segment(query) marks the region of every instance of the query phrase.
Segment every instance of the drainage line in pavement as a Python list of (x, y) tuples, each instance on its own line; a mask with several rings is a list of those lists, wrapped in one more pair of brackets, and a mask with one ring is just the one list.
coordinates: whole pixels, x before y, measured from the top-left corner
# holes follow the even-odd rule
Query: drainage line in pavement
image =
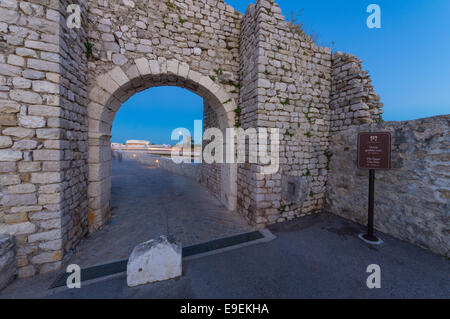
[[(263, 238), (265, 236), (259, 231), (256, 231), (219, 239), (204, 243), (181, 248), (183, 258), (205, 253), (233, 246)], [(81, 281), (86, 281), (98, 278), (112, 275), (124, 272), (126, 272), (128, 259), (101, 265), (86, 268), (81, 270)], [(49, 289), (66, 286), (67, 279), (70, 274), (68, 273), (61, 273)]]

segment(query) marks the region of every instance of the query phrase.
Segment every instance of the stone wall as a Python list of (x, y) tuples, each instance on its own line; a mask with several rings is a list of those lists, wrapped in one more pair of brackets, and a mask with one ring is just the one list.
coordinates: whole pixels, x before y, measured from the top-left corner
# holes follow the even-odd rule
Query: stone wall
[[(183, 87), (201, 96), (205, 102), (204, 127), (280, 128), (280, 170), (276, 174), (263, 175), (263, 163), (200, 165), (202, 180), (227, 207), (238, 211), (259, 227), (320, 211), (323, 207), (330, 150), (330, 133), (378, 119), (381, 105), (356, 57), (339, 53), (332, 57), (330, 49), (316, 46), (298, 27), (286, 22), (279, 7), (270, 0), (259, 0), (243, 15), (221, 0), (95, 0), (63, 1), (49, 0), (0, 0), (0, 233), (16, 235), (18, 276), (25, 277), (58, 269), (85, 234), (101, 227), (110, 217), (111, 160), (110, 141), (115, 114), (125, 101), (134, 94), (151, 87), (165, 85)], [(66, 24), (68, 3), (80, 4), (82, 20), (81, 28), (69, 29)]]
[(0, 291), (4, 288), (15, 278), (17, 271), (16, 261), (15, 240), (13, 236), (0, 235)]
[[(247, 9), (245, 15), (242, 20), (241, 27), (240, 60), (241, 61), (240, 78), (240, 101), (241, 115), (235, 118), (236, 126), (240, 126), (244, 129), (255, 127), (258, 107), (257, 87), (258, 73), (258, 45), (259, 41), (257, 8), (251, 3)], [(250, 221), (255, 222), (257, 218), (254, 214), (256, 207), (256, 196), (252, 182), (253, 173), (252, 168), (255, 169), (255, 165), (245, 163), (243, 164), (238, 164), (238, 173), (237, 186), (238, 190), (237, 203), (239, 212), (245, 216)]]
[[(279, 128), (281, 137), (280, 146), (280, 169), (278, 173), (270, 175), (261, 174), (262, 164), (242, 164), (239, 168), (238, 201), (240, 210), (254, 223), (261, 227), (271, 223), (280, 222), (308, 214), (320, 211), (323, 205), (327, 160), (324, 154), (327, 150), (330, 127), (330, 112), (329, 107), (331, 84), (331, 52), (329, 48), (319, 47), (297, 26), (287, 23), (278, 6), (271, 1), (257, 1), (256, 5), (250, 5), (243, 20), (241, 51), (241, 81), (242, 85), (240, 102), (242, 107), (240, 121), (244, 129), (251, 127)], [(288, 196), (288, 185), (293, 185), (293, 193), (303, 192), (302, 196)]]
[(383, 110), (382, 111), (383, 104), (379, 102), (380, 98), (375, 92), (367, 71), (363, 71), (361, 65), (362, 61), (350, 54), (338, 52), (333, 55), (332, 64), (332, 85), (330, 98), (331, 120), (331, 131), (334, 132), (347, 129), (352, 126), (381, 121)]
[[(90, 64), (90, 77), (95, 83), (98, 75), (109, 71), (113, 65), (123, 66), (132, 64), (134, 59), (145, 56), (151, 59), (161, 59), (166, 60), (175, 59), (179, 62), (185, 62), (202, 74), (214, 77), (215, 82), (228, 84), (238, 80), (239, 62), (238, 58), (240, 21), (241, 14), (222, 0), (209, 0), (147, 1), (95, 0), (89, 2), (89, 40), (94, 46), (94, 57)], [(237, 89), (232, 85), (228, 85), (229, 92)], [(238, 92), (230, 93), (233, 97), (238, 98)]]
[[(202, 185), (203, 183), (211, 194), (220, 199), (221, 193), (220, 189), (222, 180), (221, 171), (224, 164), (217, 163), (213, 163), (209, 164), (204, 162), (200, 165), (202, 180)], [(219, 128), (220, 126), (217, 116), (213, 109), (209, 106), (207, 102), (204, 102), (203, 111), (203, 132), (209, 128)], [(211, 141), (202, 141), (202, 149), (204, 149), (205, 145)], [(198, 143), (198, 141), (195, 142)]]
[(1, 0), (0, 5), (0, 132), (0, 205), (0, 233), (15, 234), (17, 243), (17, 256), (18, 276), (24, 277), (57, 269), (61, 264), (64, 253), (71, 249), (85, 232), (83, 221), (86, 217), (86, 157), (87, 120), (86, 115), (86, 75), (83, 30), (68, 30), (65, 23), (66, 1), (40, 0), (21, 1), (11, 0)]
[[(59, 96), (60, 104), (60, 118), (55, 127), (59, 127), (59, 133), (54, 130), (50, 132), (54, 134), (49, 145), (61, 152), (62, 161), (54, 164), (54, 170), (62, 173), (63, 181), (58, 185), (54, 185), (47, 190), (55, 196), (59, 195), (60, 201), (54, 200), (55, 207), (62, 213), (54, 220), (55, 228), (61, 227), (61, 234), (63, 246), (63, 258), (68, 259), (82, 237), (86, 235), (88, 230), (88, 198), (87, 194), (88, 184), (88, 130), (87, 107), (88, 75), (87, 58), (85, 44), (87, 40), (87, 22), (88, 1), (65, 1), (60, 1), (60, 12), (65, 15), (68, 4), (80, 4), (82, 21), (82, 28), (68, 28), (66, 23), (62, 23), (59, 38), (60, 44), (60, 92)], [(53, 263), (53, 269), (59, 269), (61, 261)], [(59, 247), (54, 241), (54, 248)], [(65, 21), (62, 15), (61, 20)]]
[(404, 122), (388, 122), (364, 125), (333, 134), (330, 141), (330, 148), (333, 153), (328, 176), (326, 210), (362, 224), (367, 224), (368, 171), (356, 169), (357, 151), (357, 132), (387, 131), (392, 133), (392, 170), (376, 171), (375, 194), (375, 228), (380, 231), (446, 256), (450, 257), (450, 186), (449, 182), (450, 172), (450, 115), (442, 116)]

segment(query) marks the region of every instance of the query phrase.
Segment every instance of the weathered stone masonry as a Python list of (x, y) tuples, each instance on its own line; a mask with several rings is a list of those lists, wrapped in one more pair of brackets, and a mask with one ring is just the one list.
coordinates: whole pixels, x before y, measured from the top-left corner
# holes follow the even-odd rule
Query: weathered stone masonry
[(375, 194), (375, 225), (376, 229), (448, 257), (450, 256), (450, 185), (448, 181), (450, 173), (450, 115), (403, 122), (388, 122), (368, 124), (357, 126), (333, 135), (330, 143), (333, 156), (328, 177), (326, 210), (341, 216), (363, 224), (367, 223), (368, 170), (356, 170), (357, 142), (355, 137), (358, 132), (369, 132), (373, 131), (392, 132), (392, 170), (376, 171)]
[[(103, 155), (101, 159), (90, 158), (89, 173), (89, 208), (90, 228), (94, 229), (101, 226), (109, 217), (109, 204), (110, 172), (109, 145), (110, 132), (115, 113), (124, 101), (133, 94), (153, 86), (166, 85), (174, 85), (186, 88), (203, 97), (207, 105), (216, 113), (217, 123), (221, 129), (232, 126), (234, 121), (234, 110), (236, 106), (239, 60), (234, 59), (238, 52), (238, 45), (240, 14), (222, 2), (192, 1), (188, 6), (183, 2), (158, 1), (124, 2), (119, 1), (111, 2), (100, 1), (96, 3), (90, 3), (90, 20), (89, 37), (94, 46), (94, 60), (89, 62), (91, 83), (98, 83), (90, 89), (90, 103), (88, 110), (90, 120), (89, 131), (89, 150)], [(236, 175), (231, 165), (222, 165), (220, 169), (221, 181), (219, 187), (213, 188), (218, 196), (230, 209), (234, 209), (236, 193), (235, 181)]]
[(86, 147), (87, 129), (86, 107), (87, 89), (87, 61), (84, 51), (85, 36), (83, 29), (68, 30), (65, 23), (66, 5), (65, 1), (20, 1), (2, 0), (0, 4), (1, 36), (0, 72), (1, 146), (0, 152), (1, 192), (0, 232), (16, 235), (17, 255), (18, 276), (23, 277), (33, 275), (38, 271), (42, 273), (59, 268), (64, 255), (68, 257), (71, 250), (86, 231), (87, 201), (86, 187), (87, 183)]
[[(328, 170), (333, 163), (331, 139), (337, 134), (358, 125), (379, 120), (382, 106), (358, 58), (342, 53), (332, 54), (329, 48), (318, 47), (299, 29), (285, 20), (279, 7), (271, 1), (261, 0), (249, 6), (244, 16), (221, 0), (91, 0), (68, 1), (46, 0), (0, 0), (0, 232), (15, 236), (16, 263), (20, 278), (57, 269), (68, 259), (82, 237), (102, 226), (110, 217), (110, 191), (111, 183), (110, 134), (116, 112), (130, 96), (149, 87), (167, 85), (183, 87), (204, 98), (204, 127), (218, 126), (223, 132), (227, 127), (256, 128), (280, 128), (280, 171), (271, 175), (261, 174), (262, 164), (219, 164), (201, 165), (202, 181), (230, 209), (236, 209), (258, 227), (321, 211), (324, 207)], [(66, 23), (68, 3), (81, 5), (82, 28), (69, 30)]]
[(331, 133), (342, 131), (352, 126), (381, 121), (382, 110), (383, 104), (379, 102), (380, 98), (374, 91), (370, 78), (367, 71), (363, 71), (361, 65), (361, 60), (350, 54), (339, 52), (333, 55), (332, 70), (332, 85), (330, 98), (331, 120)]
[(7, 286), (15, 278), (17, 271), (16, 259), (15, 252), (16, 254), (14, 238), (15, 237), (7, 235), (0, 235), (0, 290)]
[[(215, 163), (202, 163), (201, 168), (201, 175), (200, 182), (208, 188), (208, 190), (217, 197), (220, 197), (221, 173), (221, 164)], [(207, 102), (204, 102), (203, 111), (203, 129), (204, 131), (209, 128), (216, 128), (220, 127), (217, 116), (213, 109), (209, 106)], [(203, 147), (210, 141), (202, 141)], [(223, 131), (224, 135), (227, 133)]]
[[(81, 237), (103, 225), (109, 218), (110, 176), (110, 132), (115, 112), (128, 97), (139, 91), (157, 85), (174, 85), (186, 88), (202, 96), (215, 113), (219, 127), (223, 129), (234, 125), (234, 111), (239, 93), (239, 40), (241, 15), (221, 1), (166, 2), (160, 1), (88, 1), (72, 2), (49, 0), (16, 1), (2, 0), (0, 4), (1, 53), (0, 57), (1, 143), (0, 155), (1, 171), (1, 200), (0, 231), (16, 235), (18, 275), (24, 277), (57, 269), (67, 259)], [(231, 165), (222, 165), (215, 172), (218, 196), (231, 210), (236, 206), (236, 168)], [(67, 29), (67, 3), (81, 4), (83, 23), (80, 29)], [(92, 55), (88, 56), (86, 47), (93, 45)]]
[[(331, 50), (327, 48), (320, 48), (296, 26), (286, 22), (278, 6), (269, 1), (259, 1), (254, 5), (250, 5), (243, 20), (241, 50), (241, 97), (242, 113), (241, 120), (243, 128), (256, 127), (279, 128), (281, 136), (280, 147), (280, 171), (272, 175), (261, 174), (261, 164), (244, 164), (239, 166), (238, 191), (238, 201), (240, 208), (252, 222), (262, 227), (270, 223), (279, 222), (319, 211), (323, 204), (324, 189), (326, 180), (326, 160), (323, 153), (327, 150), (330, 120), (329, 104), (331, 81)], [(302, 193), (301, 196), (291, 196), (288, 190), (291, 186), (294, 193)]]

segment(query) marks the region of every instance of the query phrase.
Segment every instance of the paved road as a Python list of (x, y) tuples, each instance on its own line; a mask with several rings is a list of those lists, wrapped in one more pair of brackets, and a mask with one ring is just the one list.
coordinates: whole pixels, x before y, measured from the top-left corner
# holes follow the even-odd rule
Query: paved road
[(242, 216), (235, 212), (230, 212), (202, 186), (189, 178), (169, 173), (161, 169), (141, 164), (131, 160), (124, 160), (120, 163), (113, 160), (112, 173), (112, 196), (111, 200), (112, 214), (111, 222), (82, 242), (78, 253), (72, 261), (83, 267), (96, 265), (128, 258), (133, 248), (138, 244), (161, 235), (172, 235), (181, 242), (184, 247), (244, 232), (249, 232), (251, 228)]
[[(45, 284), (35, 279), (18, 281), (4, 291), (0, 296), (11, 298), (37, 296), (55, 298), (450, 298), (450, 263), (448, 259), (381, 233), (384, 244), (376, 247), (368, 245), (357, 238), (357, 234), (364, 230), (361, 226), (333, 215), (321, 214), (276, 225), (269, 228), (278, 237), (271, 242), (249, 246), (226, 252), (183, 262), (183, 276), (178, 279), (132, 288), (127, 287), (125, 274), (99, 282), (86, 285), (79, 289), (56, 291), (45, 290), (51, 282), (49, 278)], [(368, 289), (366, 285), (366, 269), (369, 264), (378, 264), (381, 268), (381, 289)]]

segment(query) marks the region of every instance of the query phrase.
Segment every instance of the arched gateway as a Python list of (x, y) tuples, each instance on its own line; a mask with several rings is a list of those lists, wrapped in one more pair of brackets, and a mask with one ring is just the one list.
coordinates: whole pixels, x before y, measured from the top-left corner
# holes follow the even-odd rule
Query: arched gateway
[(351, 126), (374, 121), (382, 111), (367, 74), (356, 57), (341, 53), (332, 54), (329, 48), (319, 47), (297, 27), (285, 21), (280, 9), (272, 0), (259, 0), (242, 15), (222, 0), (31, 0), (21, 1), (0, 1), (0, 91), (0, 232), (15, 235), (19, 276), (23, 277), (58, 269), (71, 254), (83, 236), (104, 224), (109, 216), (110, 180), (110, 131), (115, 114), (123, 102), (136, 92), (153, 86), (174, 85), (189, 89), (205, 99), (204, 127), (280, 128), (280, 169), (274, 174), (261, 174), (261, 164), (223, 164), (204, 170), (218, 198), (230, 209), (235, 209), (253, 224), (260, 227), (317, 212), (323, 208), (330, 157), (328, 150), (330, 134)]
[[(180, 63), (176, 60), (150, 60), (144, 57), (135, 60), (126, 70), (118, 66), (107, 73), (98, 76), (96, 83), (91, 86), (89, 97), (90, 102), (88, 106), (89, 128), (88, 132), (89, 140), (89, 175), (88, 198), (89, 215), (88, 220), (91, 229), (96, 229), (105, 223), (109, 218), (109, 211), (111, 176), (110, 156), (111, 152), (110, 145), (111, 130), (115, 114), (124, 102), (135, 93), (151, 87), (165, 85), (186, 88), (204, 98), (206, 108), (211, 108), (214, 113), (219, 128), (223, 130), (234, 125), (234, 112), (236, 105), (229, 95), (220, 85), (215, 83), (209, 77), (191, 69), (188, 63)], [(213, 164), (218, 166), (221, 171), (219, 193), (215, 195), (221, 199), (224, 205), (231, 210), (236, 209), (236, 166), (232, 164)]]

